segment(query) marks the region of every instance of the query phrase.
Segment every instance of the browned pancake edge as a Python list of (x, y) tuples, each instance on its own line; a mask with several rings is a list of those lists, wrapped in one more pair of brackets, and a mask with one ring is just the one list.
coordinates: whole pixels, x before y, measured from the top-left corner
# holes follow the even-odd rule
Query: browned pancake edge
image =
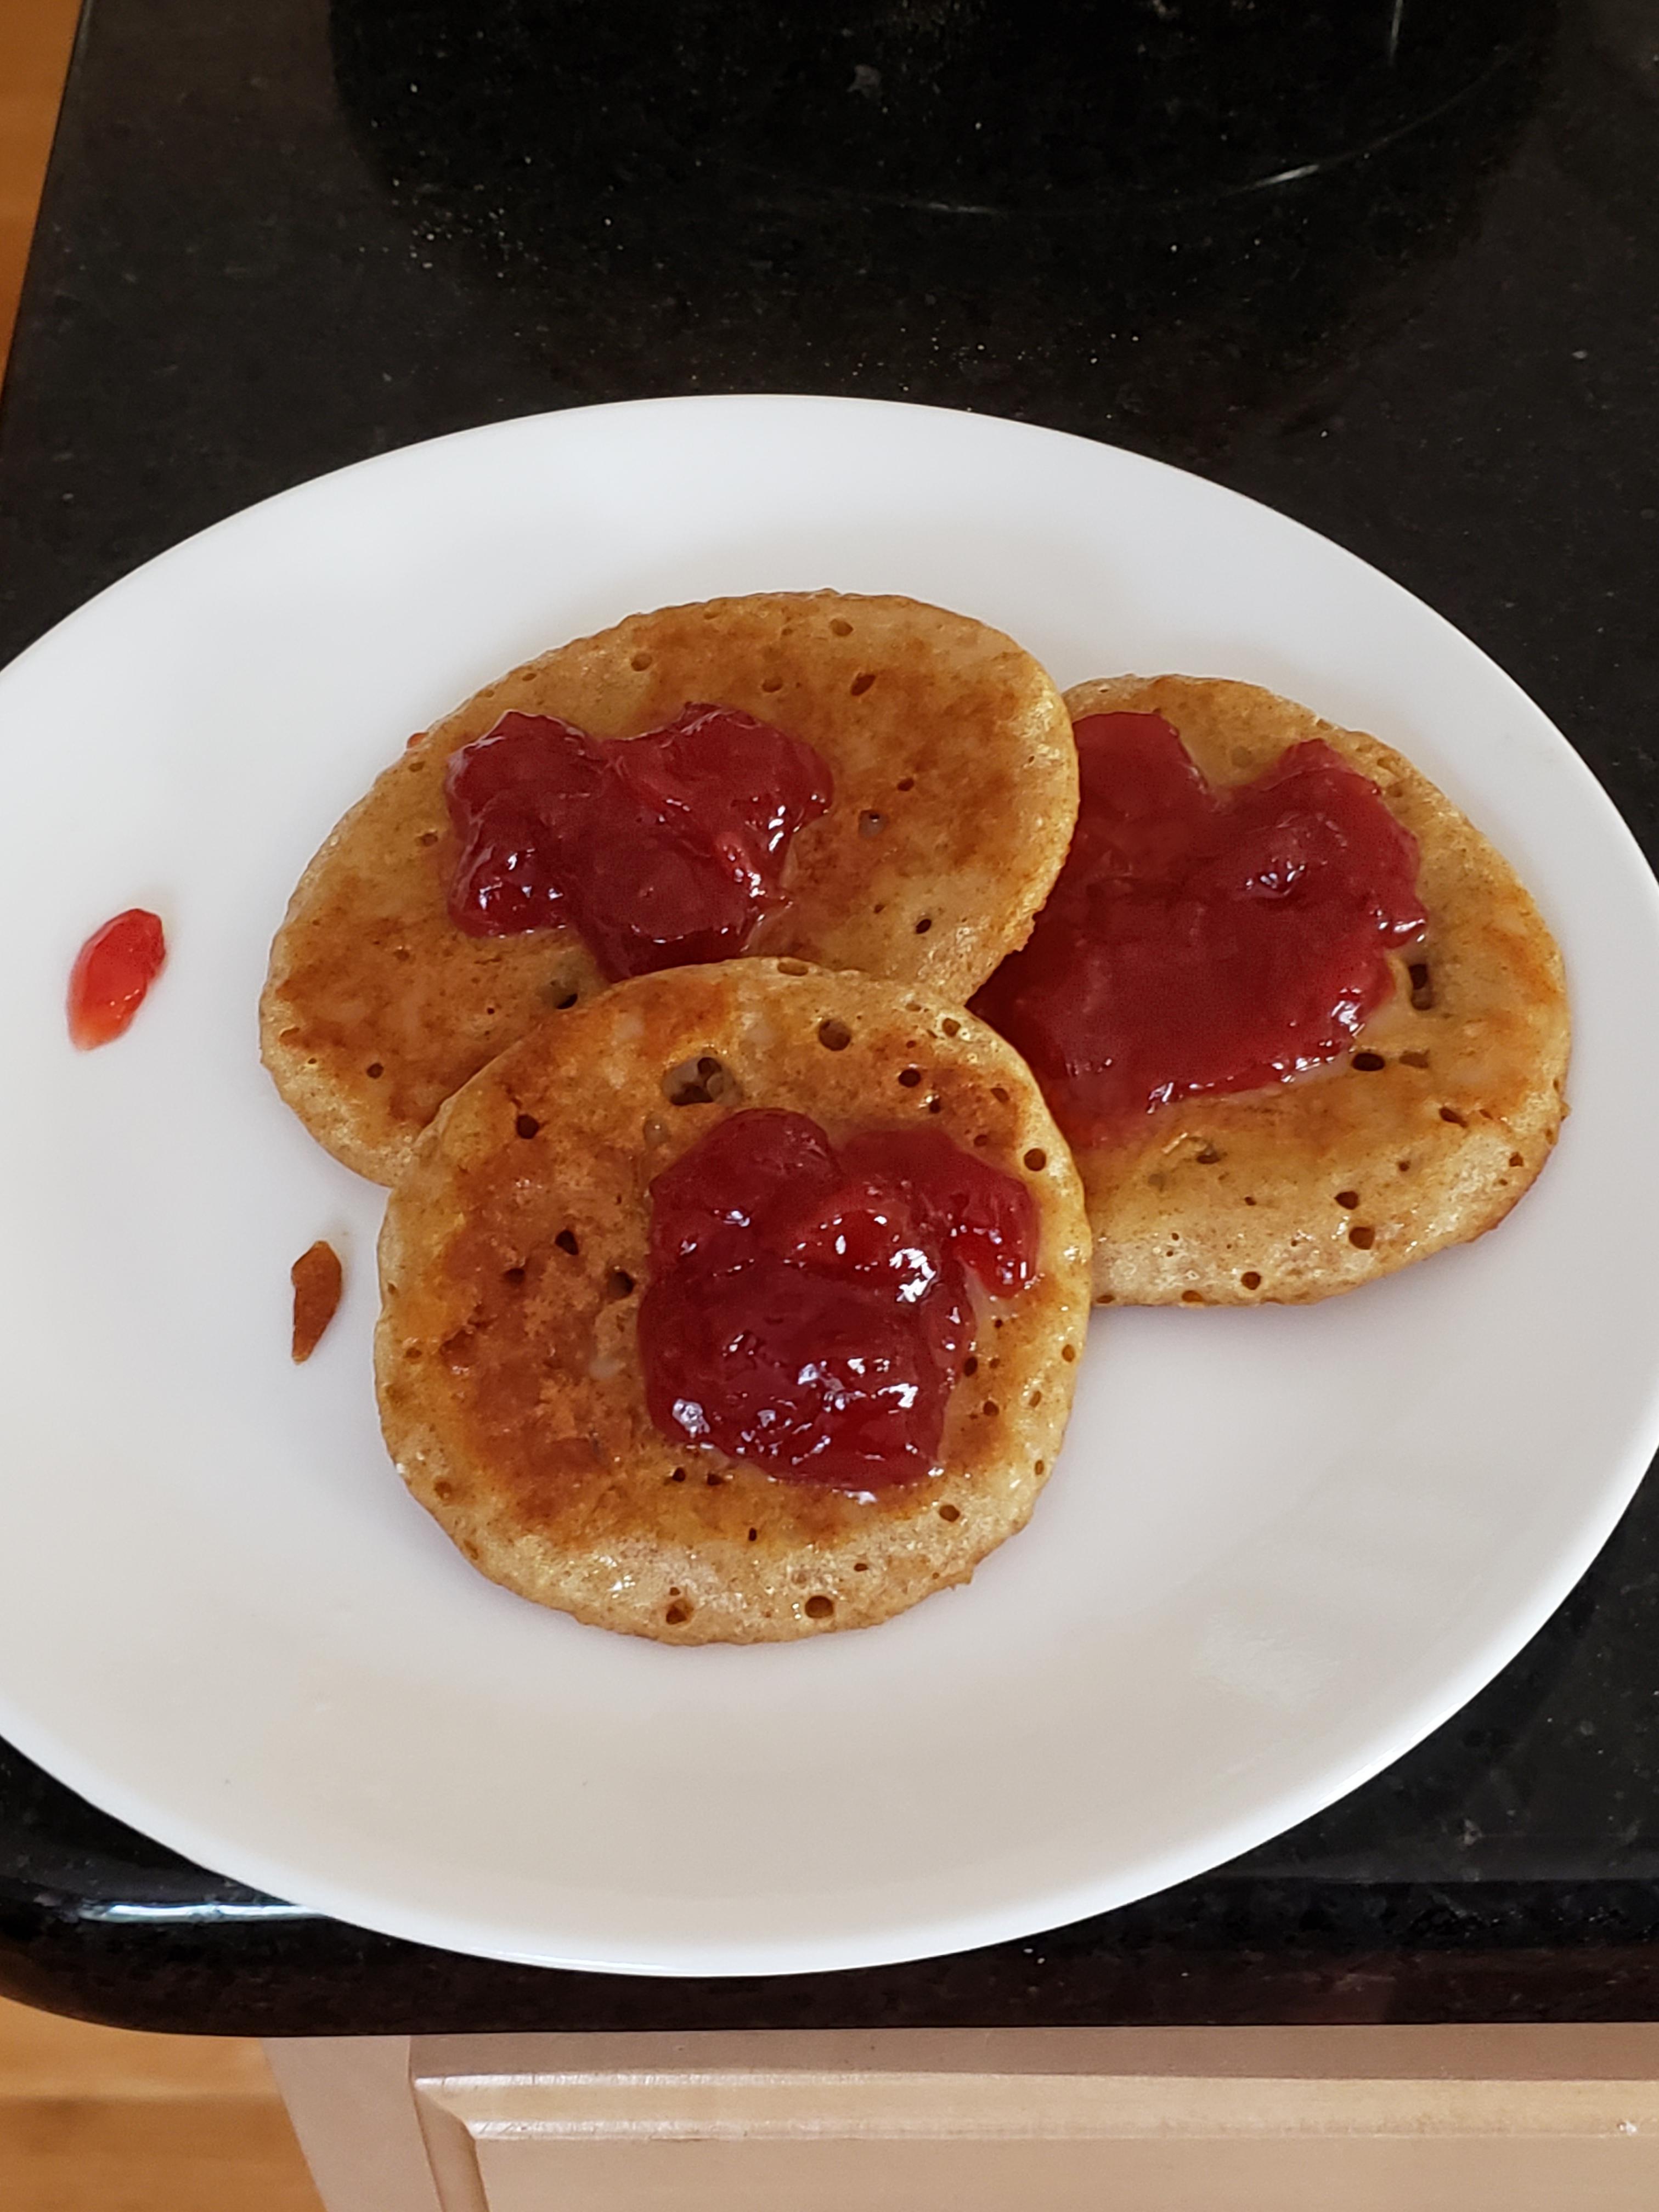
[[(889, 982), (784, 962), (750, 960), (663, 973), (621, 985), (534, 1030), (465, 1085), (416, 1141), (409, 1170), (390, 1198), (380, 1251), (383, 1304), (374, 1352), (386, 1443), (411, 1491), (481, 1571), (524, 1596), (598, 1626), (678, 1644), (770, 1642), (878, 1623), (956, 1583), (1024, 1523), (1061, 1445), (1090, 1307), (1089, 1234), (1077, 1172), (1032, 1079), (1012, 1049), (961, 1008)], [(648, 1421), (636, 1346), (637, 1304), (647, 1281), (650, 1181), (728, 1112), (763, 1105), (810, 1114), (837, 1140), (860, 1128), (927, 1126), (1025, 1180), (1040, 1209), (1040, 1276), (1018, 1296), (983, 1306), (974, 1352), (953, 1394), (939, 1475), (870, 1499), (769, 1475), (665, 1439)], [(709, 1103), (672, 1103), (702, 1064)]]
[[(1371, 780), (1420, 846), (1419, 889), (1430, 924), (1425, 943), (1395, 959), (1396, 989), (1340, 1062), (1277, 1086), (1158, 1108), (1131, 1141), (1078, 1151), (1095, 1242), (1096, 1298), (1129, 1304), (1306, 1303), (1354, 1288), (1496, 1227), (1526, 1191), (1551, 1153), (1565, 1114), (1571, 1025), (1561, 955), (1526, 890), (1492, 843), (1406, 758), (1369, 735), (1334, 726), (1298, 704), (1240, 682), (1169, 675), (1107, 678), (1077, 686), (1066, 696), (1074, 720), (1095, 712), (1159, 712), (1173, 725), (1206, 776), (1222, 785), (1254, 779), (1293, 744), (1320, 738)], [(1427, 968), (1426, 988), (1413, 991), (1412, 966)]]
[(261, 1007), (262, 1055), (283, 1096), (321, 1144), (352, 1169), (381, 1182), (394, 1180), (442, 1100), (550, 1012), (590, 996), (603, 981), (580, 941), (563, 928), (493, 939), (469, 937), (448, 920), (445, 896), (457, 854), (442, 793), (447, 759), (512, 710), (563, 716), (604, 738), (634, 737), (667, 722), (694, 702), (733, 706), (773, 722), (819, 750), (835, 777), (832, 808), (796, 837), (786, 879), (791, 905), (764, 924), (748, 950), (881, 975), (951, 1000), (965, 999), (1024, 937), (1063, 860), (1076, 817), (1076, 755), (1060, 696), (1036, 661), (1006, 636), (969, 617), (903, 599), (819, 592), (732, 598), (641, 614), (513, 670), (417, 737), (332, 832), (301, 877), (274, 943)]

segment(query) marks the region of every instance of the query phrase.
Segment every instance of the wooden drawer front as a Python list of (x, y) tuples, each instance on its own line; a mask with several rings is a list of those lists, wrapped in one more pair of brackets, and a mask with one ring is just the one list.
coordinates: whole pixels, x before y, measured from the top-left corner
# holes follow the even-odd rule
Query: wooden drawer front
[(1659, 2201), (1659, 2029), (1618, 2028), (1420, 2030), (1357, 2027), (1330, 2030), (1136, 2031), (416, 2039), (410, 2083), (443, 2212), (1477, 2212), (1487, 2204), (1507, 2212), (1649, 2212)]

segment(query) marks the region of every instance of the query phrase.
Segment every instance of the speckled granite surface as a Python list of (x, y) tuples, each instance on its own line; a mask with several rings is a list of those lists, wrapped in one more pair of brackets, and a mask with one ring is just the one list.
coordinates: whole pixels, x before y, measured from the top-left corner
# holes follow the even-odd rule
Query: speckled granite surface
[[(1653, 855), (1659, 836), (1659, 14), (1644, 0), (1260, 8), (1143, 0), (1104, 10), (1073, 0), (856, 0), (824, 13), (716, 0), (93, 0), (73, 75), (0, 427), (0, 658), (143, 558), (250, 501), (362, 455), (468, 423), (583, 401), (687, 390), (812, 389), (972, 406), (1097, 435), (1192, 466), (1326, 531), (1423, 595), (1508, 667), (1584, 752)], [(1659, 2017), (1659, 1496), (1650, 1484), (1583, 1585), (1504, 1675), (1432, 1740), (1325, 1816), (1202, 1882), (1076, 1929), (956, 1960), (797, 1982), (672, 1984), (505, 1968), (366, 1936), (258, 1899), (176, 1861), (0, 1750), (0, 1986), (40, 2003), (142, 2026), (264, 2033), (546, 2027)]]

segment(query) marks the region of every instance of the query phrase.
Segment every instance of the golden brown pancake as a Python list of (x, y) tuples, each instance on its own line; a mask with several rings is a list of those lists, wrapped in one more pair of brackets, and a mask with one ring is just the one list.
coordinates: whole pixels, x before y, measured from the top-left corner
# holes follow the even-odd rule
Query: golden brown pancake
[(1158, 712), (1176, 728), (1199, 768), (1216, 785), (1253, 780), (1293, 744), (1320, 738), (1377, 785), (1389, 809), (1419, 841), (1426, 939), (1394, 959), (1397, 988), (1340, 1061), (1281, 1084), (1242, 1093), (1175, 1102), (1151, 1112), (1133, 1139), (1078, 1151), (1095, 1240), (1094, 1284), (1098, 1299), (1139, 1304), (1305, 1303), (1354, 1287), (1496, 1226), (1532, 1182), (1554, 1145), (1564, 1113), (1570, 1024), (1560, 955), (1532, 901), (1508, 864), (1447, 799), (1403, 757), (1370, 736), (1334, 727), (1297, 704), (1238, 682), (1168, 676), (1091, 681), (1066, 695), (1074, 720), (1095, 713)]
[(568, 928), (493, 938), (470, 937), (448, 920), (445, 899), (457, 852), (442, 791), (447, 758), (512, 710), (562, 716), (600, 738), (635, 737), (671, 720), (690, 702), (741, 708), (813, 745), (830, 766), (836, 787), (830, 811), (796, 836), (785, 880), (790, 901), (744, 948), (884, 976), (947, 999), (964, 1000), (1025, 937), (1063, 860), (1077, 814), (1076, 757), (1062, 701), (1042, 668), (1008, 638), (967, 617), (904, 599), (819, 592), (735, 598), (643, 614), (543, 656), (493, 683), (416, 739), (333, 831), (301, 878), (274, 945), (262, 1006), (262, 1054), (284, 1097), (321, 1143), (345, 1164), (377, 1181), (393, 1182), (442, 1100), (552, 1009), (590, 996), (603, 982), (582, 942)]
[[(383, 1308), (375, 1345), (379, 1401), (388, 1447), (411, 1490), (483, 1573), (526, 1597), (600, 1626), (676, 1643), (772, 1641), (876, 1623), (969, 1576), (980, 1559), (1024, 1525), (1060, 1445), (1089, 1312), (1089, 1238), (1078, 1176), (1030, 1075), (1003, 1041), (964, 1012), (889, 982), (784, 962), (745, 960), (665, 972), (621, 984), (532, 1032), (465, 1085), (416, 1141), (410, 1169), (390, 1198), (380, 1246)], [(975, 1349), (948, 1407), (940, 1474), (869, 1498), (769, 1475), (660, 1436), (647, 1417), (636, 1344), (636, 1310), (647, 1280), (650, 1182), (730, 1111), (762, 1105), (808, 1114), (837, 1142), (865, 1127), (927, 1127), (1027, 1182), (1040, 1210), (1040, 1274), (1026, 1289), (981, 1308)]]

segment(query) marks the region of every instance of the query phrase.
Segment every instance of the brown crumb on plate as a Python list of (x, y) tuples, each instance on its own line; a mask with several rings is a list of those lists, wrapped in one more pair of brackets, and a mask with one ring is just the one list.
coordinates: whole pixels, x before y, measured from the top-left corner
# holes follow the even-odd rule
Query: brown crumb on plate
[(297, 1364), (308, 1359), (334, 1316), (342, 1296), (343, 1270), (339, 1257), (327, 1241), (318, 1240), (295, 1262), (290, 1273), (294, 1291), (292, 1358)]

